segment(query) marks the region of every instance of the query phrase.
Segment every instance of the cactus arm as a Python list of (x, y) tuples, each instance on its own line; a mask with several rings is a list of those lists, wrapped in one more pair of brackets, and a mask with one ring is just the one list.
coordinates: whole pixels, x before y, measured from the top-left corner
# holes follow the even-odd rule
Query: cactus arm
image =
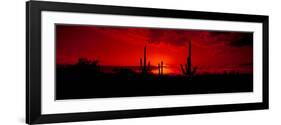
[(186, 73), (182, 64), (180, 64), (182, 73), (185, 74), (186, 74)]

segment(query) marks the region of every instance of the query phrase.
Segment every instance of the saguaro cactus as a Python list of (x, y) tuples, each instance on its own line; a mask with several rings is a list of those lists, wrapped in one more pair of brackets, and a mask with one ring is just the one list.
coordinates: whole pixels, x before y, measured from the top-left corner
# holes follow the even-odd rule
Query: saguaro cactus
[(161, 75), (163, 75), (163, 61), (161, 61)]
[(191, 54), (192, 51), (191, 48), (192, 50), (191, 41), (189, 41), (188, 52), (188, 56), (186, 60), (186, 64), (184, 64), (184, 67), (181, 63), (180, 67), (181, 65), (182, 74), (186, 76), (191, 76), (195, 74), (197, 68), (195, 66), (192, 70), (192, 63), (191, 65), (192, 59), (191, 61), (192, 57), (191, 59), (192, 55)]
[(162, 62), (158, 64), (158, 75), (163, 75), (163, 69), (164, 65), (163, 67), (163, 61), (160, 61)]
[(147, 57), (146, 52), (147, 54), (146, 50), (146, 46), (144, 46), (144, 56), (143, 59), (144, 57), (143, 62), (141, 57), (140, 59), (140, 65), (141, 71), (143, 74), (147, 74), (150, 69), (150, 63), (149, 61), (147, 65)]

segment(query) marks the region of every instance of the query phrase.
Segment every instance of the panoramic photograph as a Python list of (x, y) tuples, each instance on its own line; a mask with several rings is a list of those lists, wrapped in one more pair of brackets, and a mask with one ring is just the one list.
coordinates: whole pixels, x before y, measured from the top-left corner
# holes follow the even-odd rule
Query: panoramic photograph
[(107, 26), (97, 25), (84, 25), (56, 24), (55, 29), (55, 35), (56, 49), (55, 56), (56, 60), (55, 65), (55, 84), (56, 88), (55, 93), (56, 100), (73, 99), (103, 98), (149, 96), (174, 95), (201, 94), (220, 93), (249, 92), (253, 92), (253, 32), (247, 32), (205, 30), (144, 27)]

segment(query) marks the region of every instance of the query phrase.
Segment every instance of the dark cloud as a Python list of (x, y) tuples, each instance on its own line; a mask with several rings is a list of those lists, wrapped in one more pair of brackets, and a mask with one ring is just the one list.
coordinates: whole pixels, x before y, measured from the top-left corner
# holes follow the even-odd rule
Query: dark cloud
[(155, 29), (149, 29), (149, 43), (154, 43), (156, 44), (161, 42), (174, 45), (183, 45), (188, 42), (191, 38), (187, 31), (181, 30), (177, 30), (169, 29), (171, 30)]
[(236, 39), (231, 42), (230, 43), (231, 46), (237, 47), (248, 46), (252, 46), (253, 44), (253, 33), (242, 33), (244, 34), (239, 34), (241, 35), (237, 36), (237, 39)]
[(226, 45), (230, 47), (235, 47), (252, 46), (253, 44), (253, 33), (240, 32), (220, 31), (195, 30), (183, 30), (179, 29), (151, 28), (138, 28), (118, 27), (97, 26), (95, 27), (88, 28), (95, 31), (98, 30), (99, 32), (108, 33), (106, 32), (113, 33), (113, 31), (116, 37), (118, 35), (119, 40), (121, 36), (125, 37), (122, 39), (128, 39), (128, 36), (132, 40), (137, 39), (141, 39), (145, 42), (156, 44), (163, 43), (172, 45), (176, 46), (180, 46), (187, 45), (187, 44), (190, 40), (195, 42), (193, 43), (198, 45), (205, 46), (209, 46)]
[(168, 44), (179, 46), (184, 45), (190, 40), (195, 41), (199, 43), (203, 43), (204, 41), (204, 45), (213, 46), (211, 45), (216, 45), (222, 43), (223, 43), (232, 47), (252, 46), (253, 44), (253, 34), (251, 33), (234, 32), (218, 31), (188, 30), (181, 30), (171, 29), (167, 30), (159, 29), (149, 29), (148, 31), (149, 43), (151, 43), (158, 44), (162, 42)]

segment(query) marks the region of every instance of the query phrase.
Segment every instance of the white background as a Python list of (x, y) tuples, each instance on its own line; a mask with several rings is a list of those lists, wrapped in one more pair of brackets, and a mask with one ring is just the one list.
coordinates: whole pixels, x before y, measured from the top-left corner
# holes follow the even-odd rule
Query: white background
[[(264, 14), (270, 16), (270, 99), (270, 110), (247, 111), (239, 112), (218, 113), (190, 115), (172, 116), (161, 117), (139, 118), (132, 119), (112, 120), (98, 121), (71, 123), (64, 123), (62, 124), (85, 125), (129, 125), (133, 124), (136, 125), (155, 124), (168, 125), (172, 124), (179, 125), (201, 125), (210, 124), (223, 125), (252, 124), (258, 124), (262, 125), (266, 124), (275, 125), (273, 124), (280, 125), (281, 121), (281, 83), (279, 70), (281, 70), (281, 41), (280, 36), (281, 20), (280, 11), (281, 13), (280, 3), (276, 0), (259, 1), (257, 0), (210, 0), (194, 0), (190, 1), (186, 0), (105, 0), (79, 0), (79, 2), (102, 4), (145, 7), (164, 8), (190, 10), (212, 11), (237, 13), (256, 14)], [(0, 13), (1, 17), (0, 22), (0, 58), (0, 97), (1, 101), (0, 106), (0, 122), (1, 124), (17, 125), (24, 124), (25, 118), (25, 0), (2, 0), (0, 6)], [(63, 0), (67, 2), (71, 0)]]

